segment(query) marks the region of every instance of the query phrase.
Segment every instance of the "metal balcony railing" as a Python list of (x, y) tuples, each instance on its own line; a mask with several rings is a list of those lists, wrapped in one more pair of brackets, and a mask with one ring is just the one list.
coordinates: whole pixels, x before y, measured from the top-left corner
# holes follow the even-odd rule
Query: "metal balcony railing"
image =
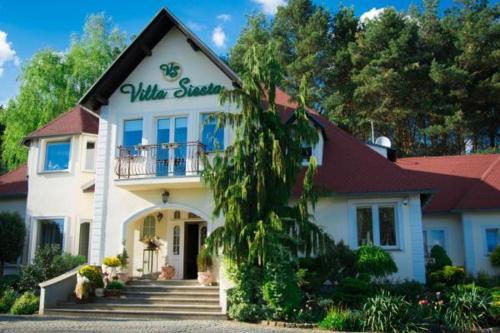
[(115, 172), (119, 179), (124, 178), (138, 178), (148, 176), (156, 176), (160, 177), (173, 176), (184, 176), (199, 175), (202, 169), (202, 154), (204, 154), (204, 145), (199, 142), (189, 142), (185, 143), (168, 143), (149, 145), (139, 145), (131, 147), (121, 146), (117, 147), (118, 155), (115, 167)]

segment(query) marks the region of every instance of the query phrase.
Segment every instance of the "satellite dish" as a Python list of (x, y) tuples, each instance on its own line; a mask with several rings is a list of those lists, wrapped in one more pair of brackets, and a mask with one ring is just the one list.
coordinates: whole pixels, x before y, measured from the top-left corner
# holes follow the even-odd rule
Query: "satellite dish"
[(391, 148), (392, 142), (391, 144), (391, 140), (387, 137), (383, 136), (379, 136), (375, 141), (375, 144), (388, 148)]

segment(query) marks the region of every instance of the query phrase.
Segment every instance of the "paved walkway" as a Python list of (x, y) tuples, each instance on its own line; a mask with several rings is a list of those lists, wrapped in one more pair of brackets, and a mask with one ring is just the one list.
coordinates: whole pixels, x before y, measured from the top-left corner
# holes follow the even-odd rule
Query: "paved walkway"
[(231, 333), (273, 333), (277, 332), (284, 333), (318, 333), (318, 330), (309, 330), (271, 327), (227, 321), (167, 320), (160, 320), (142, 321), (135, 319), (107, 319), (99, 318), (95, 319), (81, 318), (55, 317), (21, 316), (0, 315), (0, 333), (14, 332), (25, 333), (43, 333), (47, 332), (56, 333), (68, 332), (117, 333), (158, 333), (162, 332), (175, 333), (193, 332), (200, 333), (216, 332)]

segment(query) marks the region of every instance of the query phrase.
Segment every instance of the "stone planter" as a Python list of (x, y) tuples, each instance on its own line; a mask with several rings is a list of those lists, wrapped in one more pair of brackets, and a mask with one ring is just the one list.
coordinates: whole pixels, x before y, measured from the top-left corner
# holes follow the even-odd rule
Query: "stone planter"
[(126, 283), (129, 279), (129, 275), (128, 272), (121, 272), (117, 273), (117, 275), (118, 279)]
[(165, 265), (167, 266), (162, 266), (160, 276), (159, 274), (158, 280), (171, 280), (175, 275), (175, 267), (174, 267), (170, 265)]
[(95, 296), (98, 297), (104, 297), (105, 293), (105, 289), (103, 288), (96, 288), (95, 291)]
[(198, 272), (198, 277), (197, 279), (201, 286), (208, 286), (212, 285), (213, 281), (213, 276), (211, 272), (207, 271), (205, 272)]

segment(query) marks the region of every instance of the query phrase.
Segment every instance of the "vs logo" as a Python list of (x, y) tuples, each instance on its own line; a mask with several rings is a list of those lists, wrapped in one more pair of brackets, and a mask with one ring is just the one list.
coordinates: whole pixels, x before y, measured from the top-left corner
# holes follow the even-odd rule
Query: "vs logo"
[(161, 64), (160, 66), (160, 70), (161, 68), (164, 78), (168, 81), (174, 81), (178, 79), (181, 75), (182, 69), (181, 71), (181, 67), (178, 63), (174, 62), (171, 62), (167, 64)]

